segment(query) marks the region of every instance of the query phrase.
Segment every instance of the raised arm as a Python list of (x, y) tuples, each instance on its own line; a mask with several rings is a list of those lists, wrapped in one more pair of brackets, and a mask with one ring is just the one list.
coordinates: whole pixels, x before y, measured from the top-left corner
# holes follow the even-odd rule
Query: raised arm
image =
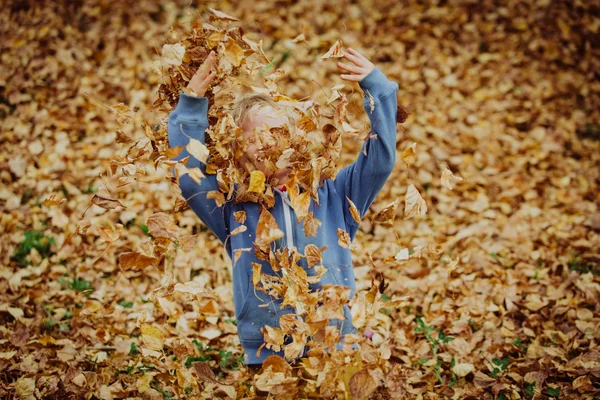
[(338, 63), (339, 67), (353, 73), (341, 77), (347, 80), (356, 81), (364, 92), (364, 108), (370, 120), (372, 134), (377, 137), (366, 140), (356, 161), (348, 166), (340, 170), (334, 181), (336, 190), (343, 200), (346, 225), (347, 231), (353, 240), (359, 225), (352, 217), (347, 197), (356, 205), (362, 219), (393, 170), (396, 158), (397, 92), (399, 87), (397, 83), (387, 79), (384, 73), (356, 51), (349, 49), (351, 54), (346, 53), (345, 57), (354, 63), (354, 66)]
[[(205, 132), (209, 125), (207, 116), (208, 108), (208, 98), (203, 97), (210, 83), (214, 77), (214, 72), (210, 73), (215, 54), (211, 53), (208, 58), (195, 74), (187, 88), (181, 91), (177, 106), (170, 114), (168, 120), (169, 147), (186, 146), (191, 138), (198, 140), (205, 144)], [(219, 190), (215, 175), (206, 175), (204, 164), (190, 154), (184, 147), (178, 156), (174, 157), (173, 160), (180, 160), (190, 155), (190, 157), (185, 166), (189, 168), (198, 167), (205, 176), (198, 184), (187, 174), (179, 178), (180, 189), (189, 206), (211, 231), (224, 243), (229, 233), (226, 221), (222, 214), (223, 208), (217, 206), (215, 200), (206, 198), (207, 193), (213, 190)]]

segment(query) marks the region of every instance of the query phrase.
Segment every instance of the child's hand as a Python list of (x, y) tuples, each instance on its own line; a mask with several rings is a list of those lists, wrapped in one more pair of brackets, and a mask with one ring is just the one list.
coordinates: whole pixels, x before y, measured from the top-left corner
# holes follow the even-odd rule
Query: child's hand
[(192, 78), (187, 86), (188, 89), (190, 89), (194, 92), (200, 97), (204, 96), (208, 88), (216, 76), (216, 72), (213, 70), (214, 62), (216, 58), (214, 52), (215, 51), (211, 51), (208, 56), (203, 63), (198, 69)]
[(351, 73), (352, 74), (341, 74), (341, 78), (345, 80), (359, 82), (371, 72), (375, 67), (375, 65), (357, 51), (351, 48), (348, 48), (348, 52), (344, 52), (343, 56), (355, 65), (349, 65), (338, 61), (337, 63), (338, 67), (342, 69)]

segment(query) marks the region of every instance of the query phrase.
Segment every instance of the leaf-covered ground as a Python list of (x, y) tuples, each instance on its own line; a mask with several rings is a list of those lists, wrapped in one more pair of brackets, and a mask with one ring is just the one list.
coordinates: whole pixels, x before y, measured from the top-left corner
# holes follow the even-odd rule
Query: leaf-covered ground
[[(255, 385), (283, 397), (471, 399), (561, 398), (572, 399), (600, 397), (600, 209), (600, 58), (600, 7), (590, 1), (422, 1), (294, 2), (244, 1), (229, 3), (82, 1), (41, 2), (14, 0), (0, 9), (0, 115), (2, 119), (0, 165), (0, 255), (0, 398), (242, 398), (256, 395)], [(362, 52), (401, 87), (397, 98), (409, 117), (398, 129), (396, 169), (361, 225), (353, 252), (358, 291), (371, 289), (372, 279), (385, 277), (384, 302), (407, 297), (401, 308), (382, 308), (361, 332), (366, 337), (359, 356), (345, 359), (346, 368), (315, 358), (313, 368), (272, 369), (253, 378), (241, 364), (243, 354), (237, 338), (230, 277), (231, 263), (220, 243), (189, 210), (173, 212), (182, 206), (166, 172), (147, 163), (121, 169), (118, 161), (146, 150), (137, 144), (164, 124), (169, 110), (153, 108), (161, 76), (155, 67), (165, 43), (172, 43), (192, 25), (209, 19), (208, 5), (233, 16), (254, 41), (262, 39), (265, 55), (288, 74), (279, 83), (290, 97), (324, 101), (341, 81), (335, 63), (320, 58), (339, 39)], [(191, 239), (166, 270), (138, 257), (128, 270), (122, 254), (157, 249), (150, 229), (162, 211), (175, 222), (177, 231)], [(358, 129), (367, 122), (358, 88), (346, 83), (349, 120)], [(411, 183), (427, 202), (426, 216), (405, 218), (403, 206)], [(375, 214), (397, 199), (400, 204), (393, 224), (374, 221)], [(345, 137), (341, 166), (354, 160), (362, 141)], [(454, 182), (453, 190), (441, 184), (445, 166), (464, 180)], [(168, 293), (152, 297), (153, 290), (178, 282)]]

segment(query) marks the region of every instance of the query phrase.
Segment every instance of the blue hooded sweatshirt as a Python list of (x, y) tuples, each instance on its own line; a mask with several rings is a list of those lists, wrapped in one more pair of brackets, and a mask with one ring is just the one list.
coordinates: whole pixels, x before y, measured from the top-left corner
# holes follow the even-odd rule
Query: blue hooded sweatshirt
[[(321, 222), (316, 235), (306, 238), (304, 231), (304, 222), (298, 222), (286, 192), (275, 189), (275, 205), (269, 210), (286, 236), (270, 244), (276, 249), (295, 247), (302, 255), (307, 244), (315, 244), (318, 248), (327, 247), (322, 253), (322, 264), (328, 271), (317, 284), (308, 284), (312, 291), (326, 284), (343, 285), (350, 289), (350, 299), (355, 295), (356, 287), (350, 249), (338, 245), (337, 228), (345, 230), (353, 241), (359, 226), (350, 213), (348, 198), (356, 205), (362, 219), (394, 168), (396, 155), (397, 92), (398, 84), (387, 79), (383, 72), (377, 66), (358, 83), (364, 92), (364, 108), (370, 120), (372, 130), (377, 136), (366, 141), (356, 161), (340, 170), (334, 180), (330, 179), (324, 180), (318, 190), (319, 206), (312, 200), (309, 210)], [(262, 364), (269, 355), (285, 356), (283, 350), (277, 352), (265, 347), (261, 348), (260, 357), (255, 353), (264, 342), (260, 329), (267, 325), (280, 328), (279, 319), (283, 314), (295, 313), (295, 309), (289, 305), (280, 310), (281, 301), (255, 289), (251, 281), (253, 272), (251, 262), (262, 264), (261, 273), (276, 275), (269, 263), (257, 259), (254, 254), (254, 243), (260, 208), (258, 203), (229, 201), (219, 208), (213, 199), (207, 199), (206, 194), (213, 190), (219, 190), (215, 175), (206, 175), (204, 164), (196, 159), (184, 148), (174, 161), (190, 156), (186, 165), (189, 169), (198, 166), (206, 176), (198, 184), (187, 175), (180, 177), (179, 182), (182, 194), (193, 211), (224, 245), (232, 261), (236, 249), (251, 248), (251, 251), (244, 251), (233, 267), (233, 295), (239, 340), (244, 350), (246, 364)], [(182, 90), (177, 106), (168, 117), (168, 138), (171, 147), (188, 145), (188, 136), (205, 143), (205, 131), (209, 125), (207, 117), (208, 101), (206, 97), (187, 96)], [(337, 327), (343, 336), (336, 348), (341, 349), (346, 333), (356, 333), (349, 307), (344, 305), (345, 320), (333, 319), (328, 323)], [(246, 231), (235, 236), (229, 236), (234, 229), (241, 225), (234, 220), (234, 212), (246, 210)], [(310, 277), (316, 275), (314, 268), (308, 268), (305, 257), (300, 259), (299, 264)], [(287, 337), (285, 344), (291, 343), (291, 337)], [(309, 349), (306, 345), (302, 355)], [(375, 104), (372, 110), (371, 101)]]

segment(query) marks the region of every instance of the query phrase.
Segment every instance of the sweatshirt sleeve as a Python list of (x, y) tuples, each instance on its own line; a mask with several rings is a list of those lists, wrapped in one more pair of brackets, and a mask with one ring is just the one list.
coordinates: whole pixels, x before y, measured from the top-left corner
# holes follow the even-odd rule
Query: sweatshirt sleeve
[[(376, 66), (371, 72), (360, 81), (359, 85), (365, 94), (363, 106), (369, 118), (371, 127), (371, 134), (376, 136), (365, 141), (356, 161), (340, 170), (334, 181), (336, 191), (342, 197), (346, 225), (346, 229), (353, 240), (359, 225), (352, 217), (346, 196), (354, 203), (358, 210), (361, 220), (392, 172), (395, 164), (396, 154), (397, 92), (399, 88), (397, 82), (389, 81), (380, 68)], [(371, 100), (368, 94), (373, 97), (374, 107), (371, 111)]]
[[(182, 195), (190, 207), (208, 228), (224, 243), (229, 233), (224, 213), (226, 206), (218, 207), (215, 200), (206, 198), (207, 193), (213, 190), (219, 190), (215, 175), (207, 175), (205, 171), (205, 165), (190, 154), (185, 148), (172, 160), (180, 160), (190, 155), (186, 167), (191, 168), (198, 167), (205, 176), (198, 184), (186, 174), (178, 179)], [(208, 99), (204, 97), (187, 96), (182, 90), (177, 106), (170, 114), (168, 120), (168, 138), (170, 147), (185, 146), (189, 143), (189, 137), (193, 138), (205, 144), (205, 132), (209, 125), (207, 116), (208, 106)]]

